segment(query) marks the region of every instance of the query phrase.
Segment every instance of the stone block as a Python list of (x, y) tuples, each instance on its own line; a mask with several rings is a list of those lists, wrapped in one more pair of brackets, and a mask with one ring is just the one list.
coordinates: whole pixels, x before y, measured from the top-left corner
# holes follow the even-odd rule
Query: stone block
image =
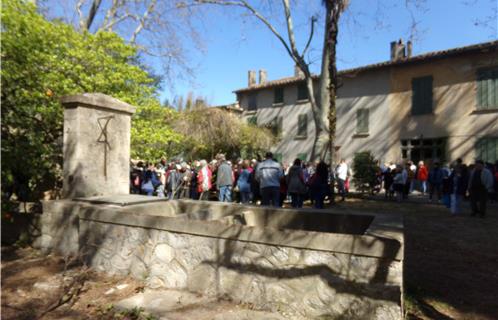
[(129, 193), (129, 171), (131, 115), (136, 111), (134, 107), (111, 97), (98, 93), (85, 93), (85, 94), (63, 97), (61, 101), (65, 109), (64, 116), (63, 151), (64, 162), (63, 169), (63, 198), (69, 198), (99, 196)]

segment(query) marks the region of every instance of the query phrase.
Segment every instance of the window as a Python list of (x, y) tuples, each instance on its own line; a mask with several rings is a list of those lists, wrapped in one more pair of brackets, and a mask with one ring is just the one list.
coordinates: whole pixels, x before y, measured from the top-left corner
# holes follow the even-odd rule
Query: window
[(251, 125), (257, 126), (257, 116), (254, 116), (247, 118), (247, 123)]
[(248, 97), (248, 110), (250, 111), (257, 110), (257, 93), (250, 93)]
[(423, 160), (428, 160), (437, 159), (444, 162), (446, 155), (446, 138), (436, 138), (434, 139), (411, 139), (401, 140), (401, 144), (402, 158), (416, 162)]
[(283, 103), (284, 101), (284, 88), (282, 87), (278, 87), (274, 89), (274, 99), (273, 103), (276, 104)]
[(365, 134), (369, 132), (369, 109), (361, 109), (357, 110), (357, 118), (356, 133), (359, 134)]
[(494, 69), (486, 70), (482, 70), (478, 72), (477, 77), (477, 110), (498, 109), (498, 68)]
[(498, 137), (486, 137), (478, 140), (476, 144), (476, 157), (486, 162), (495, 163), (498, 159)]
[(298, 155), (297, 153), (297, 158), (301, 160), (302, 161), (307, 161), (307, 154), (305, 153), (299, 153)]
[(309, 97), (307, 87), (305, 82), (303, 82), (298, 84), (298, 95), (297, 99), (298, 101), (302, 100), (306, 100), (310, 98)]
[(433, 76), (426, 76), (412, 79), (412, 115), (417, 115), (428, 114), (432, 113), (433, 101)]
[(307, 136), (307, 125), (308, 123), (307, 114), (302, 114), (298, 116), (298, 123), (297, 134), (296, 138), (306, 138)]
[(272, 132), (275, 136), (279, 136), (282, 134), (283, 122), (283, 118), (281, 117), (275, 117), (275, 118), (272, 123), (271, 130), (272, 128)]

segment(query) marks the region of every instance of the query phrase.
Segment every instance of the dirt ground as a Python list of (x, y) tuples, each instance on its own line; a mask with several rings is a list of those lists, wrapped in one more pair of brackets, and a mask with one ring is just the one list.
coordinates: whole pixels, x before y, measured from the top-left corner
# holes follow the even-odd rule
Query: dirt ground
[[(498, 319), (498, 205), (491, 206), (488, 215), (485, 219), (470, 217), (466, 212), (460, 217), (451, 217), (446, 209), (439, 205), (423, 203), (399, 203), (356, 199), (337, 204), (338, 207), (403, 215), (405, 227), (405, 259), (404, 263), (405, 291), (405, 307), (408, 319)], [(113, 303), (143, 290), (143, 284), (128, 277), (111, 277), (85, 269), (75, 261), (68, 261), (56, 256), (44, 256), (37, 251), (29, 248), (19, 249), (3, 246), (1, 267), (2, 301), (1, 319), (112, 319), (107, 311)]]
[[(353, 199), (347, 203), (338, 205), (353, 209), (362, 209), (394, 214), (403, 214), (405, 233), (405, 258), (404, 263), (405, 295), (405, 308), (408, 312), (408, 319), (498, 319), (498, 204), (490, 205), (486, 219), (470, 217), (468, 208), (460, 217), (452, 217), (447, 209), (440, 205), (425, 203), (402, 203)], [(464, 208), (469, 204), (464, 203)]]

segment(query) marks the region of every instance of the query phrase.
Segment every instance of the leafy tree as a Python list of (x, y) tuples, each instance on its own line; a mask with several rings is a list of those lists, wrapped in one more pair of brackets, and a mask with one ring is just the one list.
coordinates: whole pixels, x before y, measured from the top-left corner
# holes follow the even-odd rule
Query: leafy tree
[(378, 171), (378, 167), (377, 162), (373, 156), (370, 151), (363, 151), (355, 154), (353, 161), (353, 181), (357, 189), (363, 192), (366, 190), (373, 190), (375, 183), (376, 175)]
[(240, 118), (230, 112), (216, 108), (199, 108), (182, 114), (182, 118), (176, 120), (173, 126), (177, 131), (188, 137), (183, 143), (182, 150), (186, 150), (184, 156), (191, 159), (198, 158), (212, 159), (219, 152), (225, 153), (229, 157), (252, 157), (259, 153), (268, 150), (275, 140), (269, 129), (255, 127), (248, 124)]
[(137, 113), (134, 115), (131, 130), (131, 154), (132, 158), (138, 158), (142, 160), (155, 161), (161, 158), (177, 154), (181, 152), (181, 147), (186, 139), (183, 135), (172, 130), (169, 124), (175, 122), (178, 117), (178, 113), (172, 109), (160, 105), (157, 100), (153, 100), (137, 110)]
[[(1, 112), (2, 120), (1, 134), (2, 166), (2, 190), (6, 196), (14, 192), (22, 199), (32, 198), (38, 199), (43, 191), (50, 190), (59, 185), (62, 165), (62, 133), (63, 111), (58, 98), (64, 95), (91, 92), (100, 92), (105, 93), (134, 105), (153, 110), (159, 108), (155, 95), (157, 81), (141, 68), (135, 47), (126, 44), (117, 34), (105, 32), (90, 33), (86, 32), (78, 33), (72, 27), (61, 22), (49, 22), (36, 12), (35, 6), (24, 1), (12, 0), (4, 0), (2, 4), (1, 22), (2, 28)], [(143, 123), (147, 113), (139, 110), (137, 120), (133, 122), (134, 135), (143, 135), (151, 125)], [(171, 131), (167, 131), (160, 139), (161, 143), (170, 136)], [(177, 135), (171, 135), (171, 140), (176, 141)]]

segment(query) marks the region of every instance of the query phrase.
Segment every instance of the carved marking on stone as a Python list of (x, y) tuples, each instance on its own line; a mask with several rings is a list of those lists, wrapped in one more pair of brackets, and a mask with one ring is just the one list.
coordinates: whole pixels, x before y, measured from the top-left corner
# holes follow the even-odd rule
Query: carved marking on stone
[(107, 178), (107, 156), (108, 150), (110, 151), (111, 150), (111, 146), (108, 140), (108, 136), (107, 135), (108, 131), (107, 130), (110, 120), (114, 118), (114, 116), (108, 116), (106, 117), (102, 117), (97, 119), (101, 132), (97, 140), (97, 143), (103, 143), (104, 145), (104, 163), (103, 167), (104, 177)]

